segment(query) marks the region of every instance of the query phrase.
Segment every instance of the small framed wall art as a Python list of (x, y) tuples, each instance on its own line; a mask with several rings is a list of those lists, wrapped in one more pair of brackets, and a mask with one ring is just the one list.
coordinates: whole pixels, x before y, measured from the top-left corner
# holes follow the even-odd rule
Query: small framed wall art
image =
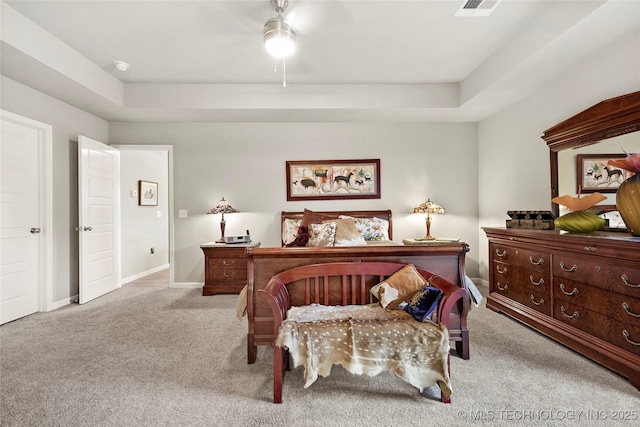
[(595, 192), (606, 193), (615, 193), (622, 182), (634, 174), (625, 170), (608, 165), (608, 160), (625, 158), (624, 154), (580, 154), (575, 157), (577, 157), (577, 186), (576, 193), (591, 193)]
[(381, 197), (380, 182), (380, 159), (361, 159), (356, 160), (332, 160), (286, 161), (287, 201), (305, 200), (372, 199)]
[(149, 181), (139, 180), (138, 183), (138, 202), (139, 206), (158, 206), (158, 183)]

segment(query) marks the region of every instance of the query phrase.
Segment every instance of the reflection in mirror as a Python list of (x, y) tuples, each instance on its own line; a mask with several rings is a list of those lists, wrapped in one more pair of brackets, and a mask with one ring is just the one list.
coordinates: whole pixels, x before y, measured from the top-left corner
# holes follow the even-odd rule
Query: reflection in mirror
[[(623, 150), (629, 153), (635, 153), (640, 152), (640, 132), (635, 132), (603, 140), (596, 144), (558, 152), (558, 194), (576, 196), (578, 192), (577, 185), (577, 156), (581, 154), (623, 154)], [(615, 210), (615, 192), (610, 193), (602, 193), (608, 199), (598, 204), (608, 206), (607, 210)], [(624, 227), (624, 223), (618, 220), (619, 216), (615, 212), (608, 215), (611, 227), (619, 226)], [(603, 188), (607, 187), (603, 180)]]

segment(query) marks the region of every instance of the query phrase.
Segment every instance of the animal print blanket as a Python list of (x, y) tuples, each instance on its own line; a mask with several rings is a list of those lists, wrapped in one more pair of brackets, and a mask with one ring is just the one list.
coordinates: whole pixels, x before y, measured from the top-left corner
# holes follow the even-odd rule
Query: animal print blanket
[(403, 310), (386, 310), (377, 304), (341, 306), (314, 305), (291, 308), (281, 326), (275, 345), (288, 348), (295, 366), (304, 366), (305, 388), (314, 383), (319, 376), (327, 377), (333, 364), (341, 365), (351, 373), (374, 376), (384, 371), (390, 372), (418, 388), (422, 392), (425, 387), (432, 386), (438, 381), (444, 396), (448, 397), (452, 394), (448, 365), (449, 341), (448, 331), (444, 326), (425, 322), (419, 322)]

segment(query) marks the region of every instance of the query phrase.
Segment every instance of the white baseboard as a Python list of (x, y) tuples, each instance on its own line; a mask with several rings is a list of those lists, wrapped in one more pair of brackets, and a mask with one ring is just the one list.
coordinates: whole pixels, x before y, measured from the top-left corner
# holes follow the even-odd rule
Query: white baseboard
[(165, 264), (160, 266), (159, 266), (131, 276), (122, 279), (121, 281), (121, 285), (125, 284), (144, 277), (162, 270), (169, 268), (170, 264)]
[(174, 282), (172, 286), (170, 287), (175, 288), (201, 288), (204, 286), (204, 282)]

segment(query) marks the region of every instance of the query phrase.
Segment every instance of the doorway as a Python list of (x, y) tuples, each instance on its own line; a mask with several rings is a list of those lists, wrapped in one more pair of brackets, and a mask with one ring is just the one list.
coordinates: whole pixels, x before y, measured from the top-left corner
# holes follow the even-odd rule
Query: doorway
[[(144, 277), (162, 275), (162, 271), (168, 269), (168, 286), (172, 288), (174, 281), (173, 194), (173, 147), (166, 145), (114, 145), (120, 152), (121, 168), (122, 280), (122, 285), (139, 281)], [(150, 183), (155, 189), (157, 183), (157, 198), (150, 203), (141, 199), (140, 188), (141, 180), (145, 186)]]
[(0, 324), (20, 318), (38, 311), (48, 311), (53, 309), (53, 259), (52, 154), (53, 134), (51, 126), (4, 110), (0, 110), (2, 136), (0, 138), (0, 178), (2, 182), (0, 216), (0, 246), (1, 250), (0, 263)]

